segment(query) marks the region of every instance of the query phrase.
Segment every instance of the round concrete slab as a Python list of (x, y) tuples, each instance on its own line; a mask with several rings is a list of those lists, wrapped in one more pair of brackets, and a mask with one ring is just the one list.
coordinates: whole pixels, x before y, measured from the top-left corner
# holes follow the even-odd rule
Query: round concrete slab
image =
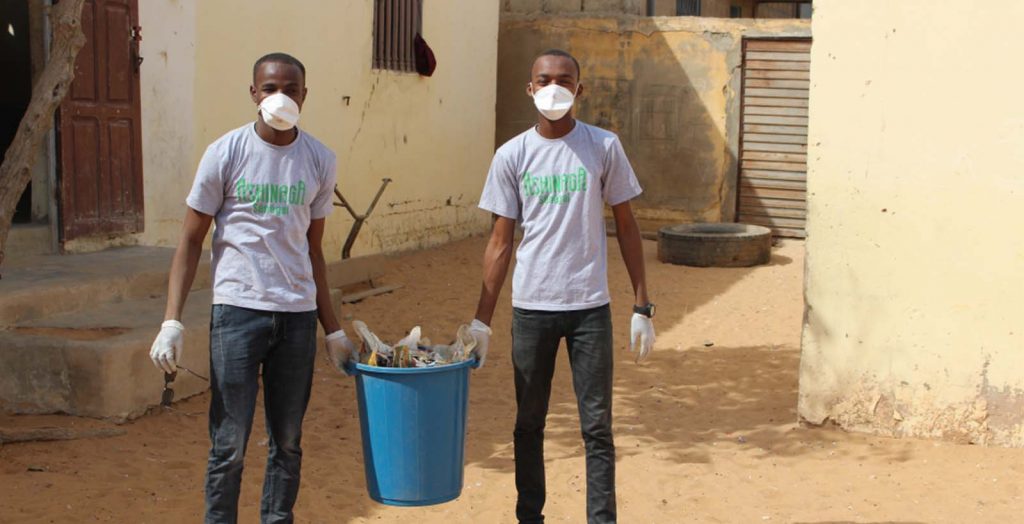
[(658, 258), (661, 262), (700, 267), (746, 267), (769, 263), (771, 256), (771, 231), (767, 228), (760, 226), (736, 223), (698, 223), (667, 226), (660, 229), (658, 235)]

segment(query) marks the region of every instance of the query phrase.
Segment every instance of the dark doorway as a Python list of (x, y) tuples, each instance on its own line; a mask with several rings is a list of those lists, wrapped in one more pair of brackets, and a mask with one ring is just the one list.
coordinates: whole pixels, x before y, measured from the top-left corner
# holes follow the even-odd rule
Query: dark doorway
[[(6, 152), (16, 133), (18, 126), (31, 99), (31, 54), (30, 49), (28, 1), (0, 1), (0, 71), (3, 71), (3, 86), (0, 90), (0, 151)], [(13, 220), (14, 224), (31, 222), (31, 185), (30, 183), (17, 204)]]

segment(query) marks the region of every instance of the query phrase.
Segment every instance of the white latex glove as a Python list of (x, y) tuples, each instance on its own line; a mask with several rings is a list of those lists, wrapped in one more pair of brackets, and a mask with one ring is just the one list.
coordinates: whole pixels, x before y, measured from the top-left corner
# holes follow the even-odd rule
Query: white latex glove
[(355, 345), (347, 336), (343, 329), (340, 329), (325, 336), (325, 343), (328, 356), (334, 366), (339, 370), (349, 374), (345, 366), (349, 363), (354, 364), (358, 363), (358, 351)]
[(165, 320), (161, 325), (161, 329), (151, 347), (150, 356), (155, 365), (166, 373), (174, 373), (183, 353), (184, 340), (183, 336), (184, 326), (178, 320)]
[(491, 327), (476, 318), (469, 324), (469, 331), (476, 341), (476, 346), (473, 351), (479, 363), (480, 368), (484, 365), (486, 358), (489, 345), (489, 338), (492, 333)]
[(638, 313), (634, 313), (631, 322), (631, 337), (630, 352), (637, 352), (637, 343), (639, 340), (639, 349), (635, 361), (638, 362), (645, 360), (652, 349), (655, 342), (655, 331), (653, 325), (652, 319), (644, 315)]

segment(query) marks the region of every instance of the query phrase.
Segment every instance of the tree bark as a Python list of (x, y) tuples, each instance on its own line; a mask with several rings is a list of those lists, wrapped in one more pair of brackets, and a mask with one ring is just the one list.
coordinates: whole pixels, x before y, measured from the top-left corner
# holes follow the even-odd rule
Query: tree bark
[(74, 65), (79, 51), (86, 42), (81, 26), (82, 11), (84, 0), (64, 0), (51, 8), (50, 18), (53, 36), (50, 55), (47, 64), (33, 87), (31, 102), (22, 118), (15, 136), (5, 153), (0, 170), (0, 267), (3, 263), (8, 236), (17, 203), (31, 179), (34, 154), (53, 126), (54, 113), (66, 94), (74, 78)]

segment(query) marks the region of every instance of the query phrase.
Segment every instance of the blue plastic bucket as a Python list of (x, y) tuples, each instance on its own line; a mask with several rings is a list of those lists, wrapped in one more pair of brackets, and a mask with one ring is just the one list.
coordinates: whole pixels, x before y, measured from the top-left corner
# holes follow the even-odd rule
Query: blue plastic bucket
[(397, 506), (422, 506), (443, 503), (457, 498), (462, 491), (464, 450), (470, 368), (476, 367), (476, 359), (455, 364), (423, 368), (386, 368), (356, 364), (355, 371), (366, 480), (370, 497), (380, 503)]

